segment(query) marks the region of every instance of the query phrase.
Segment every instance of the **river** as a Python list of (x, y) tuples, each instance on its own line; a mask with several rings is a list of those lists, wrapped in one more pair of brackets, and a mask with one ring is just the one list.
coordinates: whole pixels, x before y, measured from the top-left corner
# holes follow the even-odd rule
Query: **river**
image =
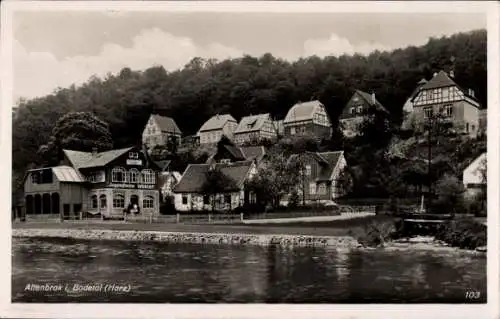
[[(368, 250), (339, 250), (327, 248), (204, 245), (106, 241), (79, 241), (67, 239), (43, 239), (13, 238), (12, 261), (12, 302), (132, 302), (187, 303), (381, 303), (445, 303), (486, 302), (486, 258), (454, 251), (390, 251), (382, 249)], [(33, 290), (34, 285), (64, 285), (64, 290), (50, 292)], [(97, 286), (93, 291), (79, 291), (74, 284)], [(465, 296), (468, 289), (480, 294), (476, 300), (467, 300)], [(101, 287), (107, 287), (111, 284), (125, 289), (111, 291)]]

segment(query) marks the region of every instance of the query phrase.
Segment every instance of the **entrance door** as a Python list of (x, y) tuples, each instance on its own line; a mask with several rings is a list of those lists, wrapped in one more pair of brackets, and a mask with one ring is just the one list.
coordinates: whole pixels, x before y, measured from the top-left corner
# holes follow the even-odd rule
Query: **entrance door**
[(131, 213), (134, 214), (139, 214), (140, 211), (139, 206), (139, 197), (136, 195), (131, 195), (130, 200), (131, 205), (132, 205), (131, 209)]

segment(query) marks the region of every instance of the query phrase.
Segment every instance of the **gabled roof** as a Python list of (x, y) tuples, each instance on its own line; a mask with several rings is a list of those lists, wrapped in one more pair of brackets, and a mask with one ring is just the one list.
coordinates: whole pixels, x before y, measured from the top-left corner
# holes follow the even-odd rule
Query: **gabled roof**
[(183, 134), (179, 128), (176, 123), (172, 118), (163, 116), (156, 114), (152, 114), (151, 116), (155, 121), (158, 125), (161, 131), (167, 133)]
[(315, 109), (319, 107), (323, 106), (323, 104), (317, 100), (312, 101), (300, 103), (295, 104), (288, 112), (284, 120), (284, 124), (297, 121), (312, 120)]
[(373, 95), (360, 90), (356, 90), (357, 93), (371, 106), (375, 106), (379, 109), (385, 111), (387, 111), (383, 105), (377, 100), (377, 99), (375, 95), (375, 101), (373, 101)]
[[(61, 165), (63, 166), (58, 166), (50, 168), (58, 180), (58, 181), (63, 182), (70, 182), (81, 183), (86, 182), (86, 181), (85, 177), (74, 168), (69, 166)], [(32, 169), (27, 171), (27, 173), (39, 171), (49, 168), (39, 168), (37, 169)]]
[[(316, 178), (317, 181), (326, 181), (330, 180), (330, 178), (335, 168), (342, 157), (344, 151), (337, 151), (333, 152), (309, 152), (303, 153), (313, 159), (319, 163), (321, 168)], [(290, 156), (289, 162), (299, 158), (299, 154), (294, 154)]]
[(482, 161), (487, 159), (487, 154), (488, 153), (484, 152), (472, 161), (470, 163), (464, 170), (464, 172), (480, 165)]
[(453, 86), (458, 86), (448, 75), (447, 73), (441, 70), (440, 72), (420, 88), (424, 90), (426, 89), (430, 89), (446, 87)]
[(213, 116), (203, 124), (199, 131), (200, 132), (212, 130), (222, 129), (227, 122), (229, 121), (237, 123), (237, 121), (229, 114), (218, 114)]
[(127, 148), (119, 149), (102, 152), (94, 154), (90, 152), (85, 152), (70, 150), (63, 150), (64, 153), (73, 166), (73, 167), (77, 169), (84, 168), (99, 167), (104, 166), (129, 151), (135, 147), (129, 147)]
[(261, 129), (266, 121), (270, 120), (270, 116), (269, 112), (264, 114), (252, 115), (244, 117), (241, 119), (239, 124), (234, 133), (234, 134), (243, 133), (262, 130)]
[[(206, 180), (206, 175), (212, 165), (209, 164), (189, 164), (184, 173), (181, 179), (173, 189), (174, 193), (201, 193), (203, 185)], [(229, 164), (215, 164), (215, 168), (220, 170), (225, 175), (235, 182), (238, 189), (242, 187), (252, 165), (252, 161), (242, 161)], [(236, 189), (228, 189), (228, 191), (234, 190)]]

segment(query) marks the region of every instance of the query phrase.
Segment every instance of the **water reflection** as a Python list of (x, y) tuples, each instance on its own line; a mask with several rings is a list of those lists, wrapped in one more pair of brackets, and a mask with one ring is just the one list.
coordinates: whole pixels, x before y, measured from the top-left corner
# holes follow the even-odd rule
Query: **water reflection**
[[(103, 242), (96, 241), (78, 242), (69, 240), (47, 239), (13, 239), (13, 301), (84, 302), (282, 302), (292, 303), (349, 302), (467, 302), (464, 298), (466, 288), (481, 291), (481, 302), (486, 300), (486, 259), (481, 257), (445, 252), (394, 252), (383, 250), (341, 250), (318, 248), (292, 248), (272, 246), (266, 247), (251, 246), (247, 247), (149, 243)], [(63, 293), (31, 293), (23, 290), (27, 283), (117, 283), (130, 284), (132, 288), (129, 293), (68, 295)]]

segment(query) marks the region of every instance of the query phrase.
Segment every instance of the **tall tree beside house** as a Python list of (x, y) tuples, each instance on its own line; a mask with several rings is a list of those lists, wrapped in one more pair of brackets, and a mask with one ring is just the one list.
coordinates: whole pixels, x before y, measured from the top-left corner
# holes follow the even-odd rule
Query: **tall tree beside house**
[(256, 175), (246, 183), (247, 190), (255, 193), (258, 202), (263, 205), (267, 205), (269, 204), (274, 207), (278, 207), (281, 199), (284, 196), (291, 193), (299, 182), (299, 173), (302, 166), (298, 161), (290, 162), (288, 156), (284, 153), (280, 153), (275, 151), (270, 153), (266, 160), (261, 164)]
[(91, 152), (95, 150), (100, 152), (113, 149), (113, 140), (107, 123), (101, 120), (92, 114), (87, 112), (72, 112), (63, 116), (57, 121), (47, 144), (41, 146), (39, 150), (40, 155), (44, 160), (45, 165), (50, 166), (57, 165), (62, 158), (62, 150), (67, 149), (87, 152)]
[(456, 177), (448, 174), (444, 174), (440, 180), (436, 184), (436, 201), (433, 202), (432, 209), (434, 212), (447, 214), (448, 213), (453, 215), (459, 213), (464, 213), (464, 199), (463, 195), (465, 190), (463, 185), (461, 181)]
[(237, 189), (236, 181), (231, 178), (227, 176), (218, 168), (207, 170), (204, 183), (202, 185), (202, 195), (210, 197), (210, 201), (212, 205), (212, 211), (215, 211), (216, 207), (216, 195), (222, 195), (231, 191)]

